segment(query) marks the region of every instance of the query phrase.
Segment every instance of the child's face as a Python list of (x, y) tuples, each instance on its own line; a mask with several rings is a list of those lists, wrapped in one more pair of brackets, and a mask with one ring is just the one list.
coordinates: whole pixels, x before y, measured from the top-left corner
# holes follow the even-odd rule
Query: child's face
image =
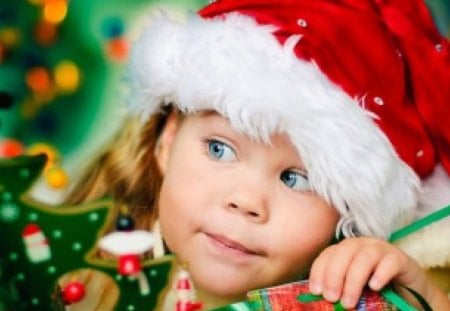
[(313, 192), (308, 190), (308, 184), (301, 160), (287, 137), (283, 135), (273, 135), (272, 146), (257, 142), (233, 129), (227, 119), (212, 113), (203, 115), (187, 116), (177, 129), (172, 126), (169, 134), (165, 133), (161, 140), (162, 148), (168, 150), (168, 156), (160, 160), (164, 178), (159, 200), (160, 220), (163, 235), (168, 246), (183, 263), (187, 263), (193, 280), (197, 287), (210, 293), (224, 297), (241, 297), (250, 289), (265, 287), (297, 279), (306, 272), (313, 259), (331, 241), (338, 219), (338, 213)]

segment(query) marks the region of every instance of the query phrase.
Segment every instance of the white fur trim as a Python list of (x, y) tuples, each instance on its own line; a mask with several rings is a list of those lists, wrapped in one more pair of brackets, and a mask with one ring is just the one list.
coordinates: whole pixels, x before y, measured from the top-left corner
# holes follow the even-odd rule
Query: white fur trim
[(346, 236), (359, 235), (369, 235), (385, 238), (393, 231), (411, 220), (417, 199), (418, 178), (410, 168), (400, 160), (386, 137), (373, 122), (370, 115), (342, 90), (327, 79), (314, 63), (301, 61), (295, 55), (292, 49), (295, 43), (302, 44), (300, 36), (293, 37), (282, 47), (272, 34), (274, 27), (259, 25), (251, 18), (233, 13), (223, 18), (206, 20), (194, 15), (181, 24), (164, 17), (156, 18), (144, 32), (132, 52), (130, 69), (131, 105), (145, 119), (156, 112), (163, 103), (175, 103), (180, 110), (189, 113), (211, 108), (227, 118), (235, 128), (253, 137), (268, 141), (271, 134), (276, 132), (285, 133), (291, 138), (305, 164), (312, 187), (322, 197), (335, 205), (342, 217), (339, 226)]

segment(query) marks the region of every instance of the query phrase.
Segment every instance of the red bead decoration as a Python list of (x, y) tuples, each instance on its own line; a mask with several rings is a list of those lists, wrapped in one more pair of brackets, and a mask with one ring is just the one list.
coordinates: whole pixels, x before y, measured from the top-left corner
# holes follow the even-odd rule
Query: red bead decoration
[(119, 257), (119, 263), (118, 270), (120, 274), (125, 275), (134, 275), (140, 272), (141, 271), (141, 267), (140, 260), (138, 255), (130, 254), (126, 254), (128, 255), (123, 255)]
[(85, 295), (85, 287), (82, 283), (78, 281), (73, 281), (75, 282), (71, 282), (65, 286), (62, 292), (63, 299), (66, 304), (70, 304), (75, 303), (81, 300)]

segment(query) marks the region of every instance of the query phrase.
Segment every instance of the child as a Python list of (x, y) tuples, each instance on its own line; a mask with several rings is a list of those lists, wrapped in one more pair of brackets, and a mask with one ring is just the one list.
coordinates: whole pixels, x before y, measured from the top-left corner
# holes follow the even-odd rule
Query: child
[[(431, 174), (438, 161), (448, 172), (450, 132), (434, 120), (448, 110), (448, 72), (447, 41), (438, 35), (423, 4), (418, 1), (393, 1), (384, 3), (368, 1), (311, 1), (218, 0), (180, 24), (161, 16), (143, 32), (132, 53), (130, 77), (130, 103), (143, 121), (142, 125), (131, 122), (128, 132), (101, 159), (96, 171), (81, 183), (70, 201), (78, 202), (111, 193), (119, 204), (126, 204), (140, 227), (153, 230), (158, 225), (167, 247), (189, 271), (205, 309), (243, 299), (247, 291), (309, 277), (311, 291), (333, 302), (340, 300), (345, 308), (355, 307), (364, 285), (378, 291), (389, 283), (411, 288), (420, 294), (434, 310), (449, 310), (450, 303), (446, 295), (428, 280), (419, 265), (396, 247), (384, 241), (390, 234), (412, 220), (420, 197), (419, 178)], [(174, 297), (169, 293), (163, 302), (166, 310), (175, 310)], [(346, 237), (342, 242), (332, 244), (334, 236)], [(407, 297), (411, 303), (420, 306), (414, 298)]]

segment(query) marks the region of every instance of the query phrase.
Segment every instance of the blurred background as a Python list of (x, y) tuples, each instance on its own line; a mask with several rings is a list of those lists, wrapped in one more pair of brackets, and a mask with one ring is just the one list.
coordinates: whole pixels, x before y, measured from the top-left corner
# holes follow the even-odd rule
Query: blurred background
[[(195, 11), (208, 2), (204, 0), (64, 0), (0, 0), (0, 157), (9, 157), (24, 153), (31, 154), (45, 152), (49, 157), (49, 163), (42, 178), (35, 190), (36, 195), (49, 203), (57, 203), (65, 191), (70, 180), (75, 173), (108, 143), (120, 126), (124, 115), (125, 103), (122, 97), (122, 78), (130, 47), (140, 25), (156, 7), (172, 12), (190, 10)], [(450, 33), (450, 0), (426, 0), (441, 32), (448, 37)]]

